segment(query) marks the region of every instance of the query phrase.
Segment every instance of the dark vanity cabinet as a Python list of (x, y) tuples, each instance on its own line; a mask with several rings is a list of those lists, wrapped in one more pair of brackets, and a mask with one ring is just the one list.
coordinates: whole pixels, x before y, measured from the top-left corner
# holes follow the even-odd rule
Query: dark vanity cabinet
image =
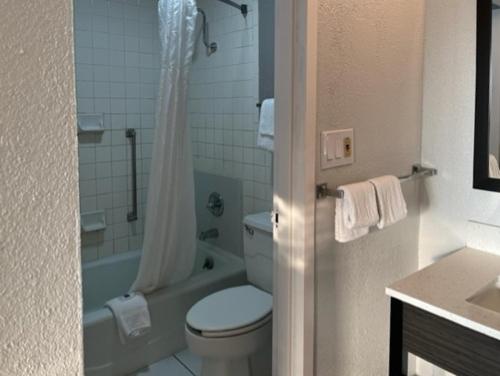
[(391, 285), (386, 291), (390, 298), (390, 347), (389, 376), (408, 375), (408, 355), (412, 354), (458, 376), (500, 376), (500, 256), (467, 248), (465, 248)]

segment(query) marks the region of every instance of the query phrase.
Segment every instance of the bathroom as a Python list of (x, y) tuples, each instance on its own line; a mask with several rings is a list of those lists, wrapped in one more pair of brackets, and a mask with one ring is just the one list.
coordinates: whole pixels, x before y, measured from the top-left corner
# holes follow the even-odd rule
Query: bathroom
[[(201, 374), (201, 360), (187, 349), (185, 329), (186, 317), (190, 308), (207, 295), (232, 287), (248, 284), (244, 259), (244, 238), (256, 238), (272, 232), (270, 213), (272, 206), (272, 145), (259, 146), (257, 133), (263, 100), (273, 97), (273, 44), (259, 42), (259, 28), (272, 35), (274, 19), (267, 14), (259, 20), (259, 1), (253, 0), (240, 4), (215, 0), (188, 2), (194, 12), (185, 30), (188, 47), (179, 49), (178, 54), (192, 54), (185, 81), (169, 88), (169, 77), (162, 77), (162, 68), (177, 58), (168, 54), (170, 39), (162, 46), (160, 26), (173, 22), (175, 9), (168, 1), (148, 0), (76, 0), (74, 4), (77, 117), (78, 121), (80, 202), (82, 230), (82, 265), (85, 375), (118, 375)], [(148, 292), (147, 301), (151, 327), (148, 334), (131, 339), (115, 336), (115, 309), (106, 303), (129, 292)], [(152, 245), (149, 260), (139, 267), (144, 245), (160, 243), (165, 248), (175, 248), (170, 261), (162, 275), (175, 274), (169, 281), (150, 287), (147, 275), (158, 272), (148, 262), (158, 266), (160, 258)], [(185, 138), (176, 138), (180, 152), (167, 142), (162, 150), (153, 151), (155, 139), (163, 137), (156, 128), (162, 121), (168, 124), (175, 122), (187, 124), (189, 144), (183, 144)], [(189, 171), (188, 176), (170, 175), (151, 160), (166, 160), (174, 158), (179, 152), (187, 161), (176, 168)], [(158, 102), (169, 107), (168, 89), (182, 102), (185, 94), (186, 105), (178, 107), (179, 118), (162, 117)], [(182, 188), (164, 197), (168, 189), (161, 183), (172, 179), (182, 180)], [(271, 342), (269, 333), (266, 345), (269, 361), (261, 375), (270, 374)], [(265, 270), (265, 287), (269, 293), (272, 289), (272, 270)], [(164, 232), (161, 226), (172, 229), (171, 242), (153, 233)], [(257, 249), (248, 263), (258, 263), (259, 256), (273, 257)], [(196, 240), (194, 256), (188, 259), (190, 239)], [(158, 206), (171, 208), (171, 213), (154, 210)], [(254, 317), (247, 325), (259, 322), (262, 317)], [(194, 218), (183, 215), (193, 209)], [(272, 250), (271, 235), (266, 244)], [(152, 230), (146, 235), (146, 222)], [(188, 90), (179, 91), (185, 82)], [(165, 216), (182, 219), (169, 221)], [(261, 70), (266, 82), (259, 79)], [(147, 211), (155, 212), (146, 219)], [(148, 189), (150, 184), (160, 188)]]
[[(495, 89), (499, 2), (495, 0), (233, 0), (87, 0), (30, 2), (5, 0), (0, 13), (0, 102), (1, 208), (0, 243), (2, 302), (0, 306), (0, 374), (48, 376), (151, 376), (274, 375), (278, 376), (497, 375), (500, 334), (498, 288), (500, 244), (499, 148)], [(335, 227), (348, 217), (337, 215), (352, 198), (353, 183), (372, 191), (378, 177), (389, 176), (397, 188), (396, 220), (389, 226), (380, 222), (385, 209), (370, 197), (371, 225), (354, 232)], [(142, 329), (127, 332), (114, 298), (139, 304)], [(273, 151), (264, 150), (262, 124), (268, 119), (269, 99), (275, 97)]]

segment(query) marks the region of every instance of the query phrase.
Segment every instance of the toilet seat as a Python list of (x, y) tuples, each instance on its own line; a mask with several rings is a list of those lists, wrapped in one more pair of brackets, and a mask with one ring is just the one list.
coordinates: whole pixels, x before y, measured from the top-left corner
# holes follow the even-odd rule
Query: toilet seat
[(272, 313), (271, 313), (265, 317), (257, 322), (253, 324), (247, 326), (232, 330), (224, 331), (199, 331), (193, 328), (188, 325), (188, 329), (196, 334), (206, 338), (225, 338), (242, 335), (258, 329), (262, 327), (272, 320)]
[(246, 285), (220, 291), (206, 297), (194, 305), (187, 314), (186, 322), (189, 329), (204, 337), (211, 338), (217, 338), (235, 336), (243, 334), (255, 330), (269, 322), (272, 317), (272, 296), (269, 294), (250, 285)]

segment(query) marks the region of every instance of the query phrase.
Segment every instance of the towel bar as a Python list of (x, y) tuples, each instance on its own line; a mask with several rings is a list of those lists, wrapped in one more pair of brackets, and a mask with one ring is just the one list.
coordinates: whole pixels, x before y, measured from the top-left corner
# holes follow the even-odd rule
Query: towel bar
[[(412, 165), (412, 173), (409, 175), (399, 177), (400, 182), (405, 182), (414, 180), (425, 177), (434, 176), (438, 174), (438, 170), (433, 168), (424, 167), (419, 164)], [(344, 192), (341, 190), (329, 190), (327, 183), (323, 183), (316, 186), (316, 195), (317, 199), (322, 199), (328, 197), (333, 197), (341, 199), (344, 197)]]

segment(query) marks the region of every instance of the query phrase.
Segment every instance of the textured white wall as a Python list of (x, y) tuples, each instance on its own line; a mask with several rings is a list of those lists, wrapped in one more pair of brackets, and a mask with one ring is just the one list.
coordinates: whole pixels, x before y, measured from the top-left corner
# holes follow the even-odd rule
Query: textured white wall
[[(467, 245), (500, 254), (500, 194), (475, 190), (472, 189), (475, 94), (476, 2), (468, 0), (446, 0), (444, 1), (427, 1), (426, 7), (423, 120), (422, 151), (422, 161), (439, 168), (439, 176), (427, 180), (422, 198), (419, 253), (421, 268), (450, 252)], [(444, 374), (423, 363), (418, 366), (420, 375), (439, 375)]]
[[(347, 0), (319, 0), (319, 42), (318, 117), (319, 131), (331, 129), (355, 128), (356, 161), (354, 165), (326, 171), (318, 171), (318, 181), (327, 181), (331, 187), (384, 174), (408, 174), (412, 164), (420, 161), (424, 2), (417, 0), (406, 1), (396, 0), (351, 1)], [(403, 186), (410, 211), (408, 219), (383, 231), (374, 231), (363, 239), (344, 245), (334, 242), (333, 199), (318, 203), (317, 222), (317, 290), (316, 368), (318, 376), (387, 375), (389, 326), (389, 301), (384, 292), (385, 286), (417, 269), (419, 213), (418, 184), (410, 183)]]
[(0, 215), (2, 219), (0, 229), (0, 375), (47, 376), (83, 375), (82, 359), (78, 195), (73, 58), (72, 2), (55, 0), (34, 1), (2, 0), (0, 17), (0, 119)]
[(448, 0), (444, 1), (428, 1), (426, 12), (426, 28), (422, 152), (422, 161), (439, 168), (439, 177), (426, 180), (426, 187), (422, 201), (422, 211), (420, 238), (420, 265), (425, 266), (446, 253), (462, 247), (467, 244), (500, 254), (498, 247), (494, 243), (499, 239), (500, 227), (500, 194), (476, 190), (472, 190), (475, 89), (476, 7), (475, 2), (467, 0)]

